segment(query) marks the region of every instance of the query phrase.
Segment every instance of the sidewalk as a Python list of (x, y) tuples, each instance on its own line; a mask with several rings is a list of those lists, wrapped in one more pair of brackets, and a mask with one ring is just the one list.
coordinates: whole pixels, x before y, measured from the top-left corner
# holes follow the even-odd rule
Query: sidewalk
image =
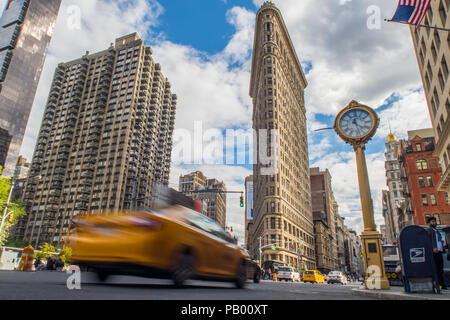
[(450, 300), (450, 291), (441, 291), (441, 294), (423, 293), (404, 293), (404, 287), (400, 286), (391, 286), (391, 290), (369, 290), (364, 288), (364, 286), (360, 286), (360, 287), (352, 290), (352, 294), (354, 295), (385, 300)]

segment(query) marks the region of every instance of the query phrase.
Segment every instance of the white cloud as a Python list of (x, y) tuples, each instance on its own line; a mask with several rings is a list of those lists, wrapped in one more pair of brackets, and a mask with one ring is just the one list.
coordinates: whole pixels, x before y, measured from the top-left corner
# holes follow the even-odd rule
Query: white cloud
[[(392, 23), (381, 22), (381, 30), (369, 30), (366, 25), (369, 15), (365, 12), (370, 5), (379, 6), (383, 18), (392, 16), (398, 3), (379, 0), (342, 1), (316, 0), (274, 0), (275, 5), (280, 9), (301, 62), (308, 61), (312, 63), (312, 68), (307, 77), (309, 84), (305, 96), (307, 109), (312, 112), (334, 115), (354, 99), (377, 107), (395, 91), (419, 87), (421, 83), (408, 26)], [(254, 4), (261, 5), (264, 0), (254, 0)]]
[(425, 96), (423, 89), (419, 90), (407, 90), (396, 95), (400, 99), (393, 103), (392, 107), (380, 112), (380, 125), (376, 135), (377, 137), (386, 138), (391, 130), (400, 139), (407, 139), (407, 131), (428, 128), (432, 128), (432, 124), (430, 119)]
[[(352, 151), (346, 152), (330, 153), (318, 160), (312, 163), (311, 167), (318, 167), (322, 170), (328, 169), (332, 177), (332, 186), (334, 195), (339, 207), (339, 213), (346, 218), (345, 224), (359, 233), (363, 231), (361, 204), (359, 196), (359, 187), (356, 166), (356, 161), (354, 152), (349, 148)], [(368, 171), (372, 197), (374, 208), (375, 222), (378, 226), (385, 223), (381, 213), (381, 190), (385, 188), (386, 182), (384, 172), (384, 153), (378, 153), (376, 154), (370, 154), (366, 155), (368, 166)]]
[[(105, 0), (66, 0), (62, 3), (47, 57), (40, 80), (21, 150), (21, 154), (31, 160), (39, 130), (55, 69), (58, 63), (70, 61), (84, 55), (86, 51), (95, 52), (106, 49), (117, 38), (137, 31), (142, 37), (149, 35), (149, 28), (158, 23), (158, 18), (162, 11), (162, 7), (154, 1), (136, 0), (131, 5), (128, 1), (122, 0), (113, 2)], [(81, 29), (73, 28), (74, 12), (69, 9), (75, 7), (80, 9)]]
[[(194, 121), (202, 121), (204, 129), (213, 128), (251, 128), (252, 104), (249, 95), (249, 85), (255, 13), (236, 6), (224, 14), (230, 24), (234, 26), (235, 32), (221, 53), (209, 55), (194, 48), (166, 41), (164, 34), (154, 34), (151, 27), (158, 24), (158, 19), (164, 9), (155, 1), (64, 0), (41, 80), (21, 153), (30, 159), (33, 151), (54, 70), (58, 62), (66, 62), (79, 57), (87, 50), (94, 52), (105, 49), (117, 37), (136, 31), (143, 37), (151, 40), (155, 61), (161, 63), (163, 74), (169, 78), (173, 92), (179, 96), (176, 119), (176, 128), (192, 131)], [(314, 119), (316, 112), (332, 116), (354, 99), (376, 108), (382, 105), (395, 92), (399, 98), (392, 107), (380, 112), (381, 122), (378, 137), (387, 134), (387, 119), (399, 137), (406, 134), (406, 130), (430, 126), (423, 92), (417, 90), (421, 83), (408, 27), (402, 25), (382, 23), (382, 30), (369, 30), (366, 25), (368, 17), (366, 10), (369, 5), (379, 5), (384, 19), (394, 13), (396, 3), (377, 0), (341, 1), (317, 0), (282, 0), (274, 1), (282, 13), (302, 65), (312, 67), (307, 76), (309, 86), (306, 91), (306, 106), (308, 113), (308, 132), (328, 126)], [(353, 152), (335, 152), (335, 139), (323, 138), (310, 142), (310, 157), (314, 165), (329, 169), (333, 178), (334, 193), (347, 224), (358, 231), (362, 231), (361, 213), (353, 211), (360, 207), (358, 186)], [(178, 175), (200, 169), (207, 175), (224, 181), (229, 189), (243, 189), (245, 176), (252, 172), (242, 167), (218, 166), (186, 166), (172, 165), (171, 184), (178, 185)], [(385, 186), (383, 153), (368, 154), (369, 172), (377, 221), (380, 225), (380, 210), (381, 189)], [(243, 239), (243, 214), (238, 206), (239, 196), (229, 196), (228, 209), (229, 222)], [(67, 29), (67, 7), (77, 5), (81, 8), (82, 26), (80, 30)], [(261, 5), (264, 0), (254, 0), (254, 4)]]

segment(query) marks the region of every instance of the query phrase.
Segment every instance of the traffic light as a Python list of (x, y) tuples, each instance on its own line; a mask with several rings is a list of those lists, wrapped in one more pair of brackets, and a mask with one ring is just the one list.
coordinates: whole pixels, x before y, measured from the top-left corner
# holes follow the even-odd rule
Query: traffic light
[(12, 223), (14, 218), (14, 215), (11, 213), (9, 217), (9, 222)]
[(240, 207), (244, 207), (244, 198), (242, 195), (240, 198)]

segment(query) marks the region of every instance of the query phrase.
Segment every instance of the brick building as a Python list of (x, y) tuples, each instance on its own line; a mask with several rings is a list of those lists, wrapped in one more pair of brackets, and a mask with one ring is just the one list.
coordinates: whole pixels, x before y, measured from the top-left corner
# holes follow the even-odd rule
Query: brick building
[(399, 159), (400, 159), (403, 179), (407, 184), (407, 195), (409, 202), (406, 212), (412, 215), (412, 222), (417, 225), (425, 225), (427, 217), (432, 216), (436, 217), (438, 224), (450, 224), (450, 206), (448, 205), (447, 194), (437, 190), (437, 185), (441, 176), (442, 172), (438, 159), (433, 153), (435, 150), (435, 142), (433, 129), (427, 130), (418, 130), (408, 132), (408, 140), (401, 140)]

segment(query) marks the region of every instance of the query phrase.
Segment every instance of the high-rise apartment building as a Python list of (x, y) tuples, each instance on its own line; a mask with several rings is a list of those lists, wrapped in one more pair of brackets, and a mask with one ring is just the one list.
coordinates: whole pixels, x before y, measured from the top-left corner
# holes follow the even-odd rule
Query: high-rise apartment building
[(338, 257), (337, 254), (336, 229), (336, 225), (337, 204), (334, 197), (331, 184), (331, 175), (327, 168), (325, 171), (320, 171), (320, 168), (311, 168), (310, 170), (312, 209), (314, 222), (315, 238), (316, 260), (317, 264), (316, 268), (320, 271), (327, 274), (331, 271), (336, 270)]
[(399, 224), (399, 210), (405, 201), (403, 190), (403, 182), (401, 179), (401, 172), (398, 158), (399, 146), (398, 138), (392, 133), (387, 136), (385, 156), (385, 170), (387, 190), (388, 194), (383, 197), (383, 201), (385, 200), (390, 202), (384, 204), (385, 223), (387, 228), (387, 238), (394, 243), (398, 243), (398, 237), (401, 230)]
[[(443, 171), (443, 175), (438, 183), (438, 190), (450, 193), (450, 165), (449, 161), (450, 157), (450, 123), (450, 83), (449, 79), (450, 57), (450, 32), (446, 31), (422, 27), (411, 27), (411, 31), (419, 68), (422, 79), (430, 116), (436, 139), (436, 147), (434, 153), (439, 159)], [(422, 23), (427, 26), (439, 27), (443, 28), (450, 29), (450, 0), (431, 0), (431, 5)]]
[[(226, 187), (224, 183), (219, 181), (216, 179), (207, 179), (201, 171), (197, 171), (184, 176), (180, 176), (179, 181), (179, 191), (195, 200), (202, 201), (202, 208), (201, 212), (215, 221), (224, 228), (226, 227), (226, 193), (222, 193), (219, 191), (226, 191)], [(206, 190), (210, 191), (215, 190), (220, 192), (191, 192), (194, 191), (200, 191), (202, 190)]]
[(47, 52), (53, 32), (60, 6), (62, 0), (8, 0), (6, 8), (0, 20), (0, 164), (5, 166), (4, 175), (12, 176), (16, 165), (35, 95)]
[(56, 69), (33, 158), (32, 165), (24, 198), (28, 215), (18, 226), (16, 236), (29, 240), (34, 247), (45, 242), (62, 244), (72, 217), (86, 211), (97, 210), (119, 210), (151, 205), (151, 188), (153, 182), (168, 183), (171, 160), (172, 138), (174, 126), (177, 96), (171, 93), (171, 85), (161, 72), (161, 65), (153, 61), (151, 49), (135, 33), (118, 39), (106, 50), (92, 54), (87, 53), (83, 57), (67, 63), (61, 63)]
[[(270, 2), (264, 2), (256, 17), (250, 88), (250, 95), (253, 100), (253, 127), (260, 139), (254, 144), (258, 151), (254, 167), (254, 221), (252, 247), (257, 256), (261, 244), (262, 267), (267, 269), (282, 265), (289, 265), (308, 268), (316, 268), (313, 219), (312, 215), (306, 120), (306, 111), (304, 101), (304, 90), (308, 84), (280, 11)], [(296, 243), (304, 242), (304, 254), (299, 258)], [(274, 160), (267, 163), (261, 158), (266, 154)], [(278, 137), (270, 135), (272, 130), (278, 133)], [(268, 132), (267, 139), (261, 132)], [(271, 169), (265, 170), (267, 164)], [(267, 150), (264, 149), (267, 141)]]

